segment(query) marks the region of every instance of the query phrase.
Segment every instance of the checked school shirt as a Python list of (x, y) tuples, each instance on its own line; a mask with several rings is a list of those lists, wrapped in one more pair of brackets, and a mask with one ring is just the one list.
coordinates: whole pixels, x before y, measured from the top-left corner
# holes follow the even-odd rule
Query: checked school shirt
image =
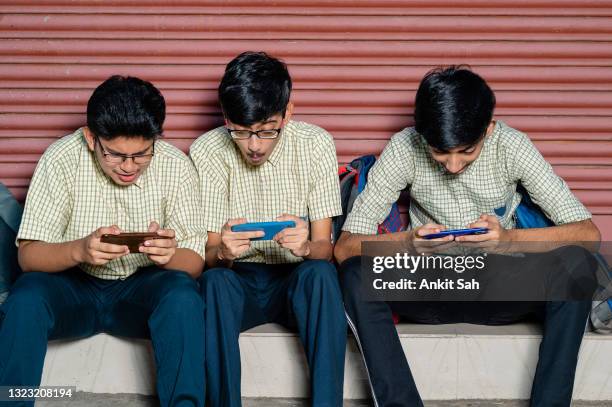
[(591, 214), (570, 190), (564, 180), (555, 174), (552, 168), (525, 134), (510, 127), (501, 121), (497, 121), (493, 133), (485, 139), (484, 145), (479, 156), (464, 172), (457, 175), (450, 174), (431, 157), (425, 139), (412, 128), (407, 128), (394, 135), (369, 173), (365, 190), (357, 197), (351, 212), (343, 226), (343, 230), (359, 234), (376, 234), (378, 224), (385, 219), (401, 191), (408, 187), (410, 195), (409, 215), (411, 229), (427, 223), (437, 223), (452, 229), (463, 228), (483, 214), (497, 215), (502, 227), (510, 229), (515, 227), (514, 213), (521, 200), (521, 194), (516, 190), (518, 181), (524, 186), (532, 199), (556, 225), (566, 224), (591, 218)]
[[(162, 229), (174, 229), (178, 247), (190, 249), (203, 257), (207, 234), (202, 222), (197, 174), (189, 158), (175, 147), (163, 141), (156, 140), (153, 159), (134, 184), (127, 186), (117, 185), (102, 171), (93, 152), (87, 146), (82, 129), (55, 141), (43, 155), (36, 168), (28, 193), (17, 240), (33, 240), (55, 243), (68, 242), (86, 237), (100, 227), (116, 225), (124, 232), (146, 232), (151, 221), (156, 220)], [(80, 268), (89, 274), (102, 279), (124, 279), (136, 272), (138, 268), (155, 264), (146, 255), (141, 253), (127, 255), (109, 262), (103, 266), (80, 264)]]
[[(342, 214), (340, 196), (336, 152), (332, 136), (320, 127), (302, 122), (289, 121), (280, 134), (280, 138), (266, 162), (259, 166), (251, 166), (243, 158), (238, 147), (224, 127), (217, 128), (199, 137), (190, 149), (190, 155), (199, 173), (204, 219), (208, 231), (218, 233), (229, 219), (245, 218), (250, 222), (273, 221), (284, 213), (304, 218), (310, 222)], [(251, 241), (251, 248), (236, 261), (274, 264), (299, 262), (304, 259), (293, 256), (289, 250), (281, 247), (274, 241)]]

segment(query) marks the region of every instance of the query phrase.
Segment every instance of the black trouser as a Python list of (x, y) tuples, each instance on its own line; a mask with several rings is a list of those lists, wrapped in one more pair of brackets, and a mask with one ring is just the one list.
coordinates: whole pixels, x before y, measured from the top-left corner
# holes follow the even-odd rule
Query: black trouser
[[(374, 404), (380, 407), (419, 406), (423, 405), (401, 345), (392, 317), (393, 312), (412, 322), (432, 324), (457, 323), (461, 322), (485, 325), (501, 325), (515, 322), (533, 316), (544, 322), (543, 337), (539, 351), (539, 358), (531, 394), (531, 406), (537, 407), (548, 406), (570, 407), (578, 354), (591, 304), (590, 301), (516, 302), (399, 302), (367, 301), (361, 298), (361, 257), (352, 257), (343, 262), (339, 269), (340, 280), (349, 326), (353, 332), (363, 355), (373, 394)], [(585, 274), (594, 272), (594, 264), (586, 259), (580, 267)]]

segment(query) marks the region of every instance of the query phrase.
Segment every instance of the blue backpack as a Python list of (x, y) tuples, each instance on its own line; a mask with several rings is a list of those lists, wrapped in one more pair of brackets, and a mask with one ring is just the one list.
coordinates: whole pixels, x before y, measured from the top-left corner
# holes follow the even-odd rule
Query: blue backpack
[[(593, 301), (592, 309), (590, 315), (590, 321), (594, 331), (600, 333), (612, 333), (612, 270), (609, 266), (604, 258), (599, 254), (594, 254), (599, 265), (598, 274), (599, 286), (597, 298), (608, 296), (607, 300), (597, 301)], [(539, 228), (553, 226), (554, 224), (531, 199), (525, 188), (520, 185), (516, 190), (522, 194), (522, 199), (520, 204), (515, 213), (516, 228)]]
[[(346, 219), (347, 215), (351, 212), (354, 202), (357, 197), (364, 189), (367, 182), (367, 175), (377, 159), (374, 155), (367, 155), (355, 159), (348, 164), (339, 167), (338, 173), (340, 182), (340, 190), (342, 210), (342, 214), (333, 218), (332, 230), (333, 242), (337, 241), (342, 231), (342, 227)], [(401, 218), (397, 203), (394, 203), (388, 216), (378, 227), (378, 234), (398, 232), (402, 230)]]

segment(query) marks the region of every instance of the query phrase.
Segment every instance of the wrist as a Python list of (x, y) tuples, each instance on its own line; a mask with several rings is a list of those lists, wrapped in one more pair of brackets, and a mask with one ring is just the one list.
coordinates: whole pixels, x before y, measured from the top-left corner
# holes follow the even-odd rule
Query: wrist
[(223, 252), (221, 248), (219, 246), (216, 251), (216, 259), (218, 262), (222, 262), (226, 260), (225, 255), (224, 257)]
[(68, 245), (70, 258), (72, 263), (76, 265), (80, 264), (84, 262), (83, 250), (82, 247), (85, 239), (78, 239), (80, 240), (71, 241)]
[(311, 253), (311, 243), (308, 239), (305, 243), (305, 247), (303, 256), (300, 257), (308, 257)]

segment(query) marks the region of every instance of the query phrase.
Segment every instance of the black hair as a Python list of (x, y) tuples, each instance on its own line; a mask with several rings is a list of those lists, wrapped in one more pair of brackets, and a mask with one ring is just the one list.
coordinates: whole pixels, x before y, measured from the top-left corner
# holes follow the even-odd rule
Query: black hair
[(279, 60), (263, 52), (244, 52), (228, 63), (218, 89), (219, 99), (224, 116), (231, 122), (243, 126), (248, 126), (265, 120), (279, 113), (284, 115), (290, 98), (292, 83), (286, 64)]
[(487, 128), (492, 119), (496, 100), (493, 92), (484, 79), (464, 66), (453, 66), (445, 68), (438, 68), (428, 72), (420, 83), (416, 96), (414, 117), (416, 131), (423, 136), (431, 147), (444, 151), (461, 146), (470, 146), (476, 144), (485, 134)]
[(149, 140), (162, 135), (163, 131), (163, 123), (165, 119), (165, 101), (159, 90), (149, 82), (134, 77), (114, 75), (110, 77), (95, 89), (88, 102), (87, 109), (87, 125), (95, 136), (109, 140), (119, 136), (134, 137), (139, 136)]

